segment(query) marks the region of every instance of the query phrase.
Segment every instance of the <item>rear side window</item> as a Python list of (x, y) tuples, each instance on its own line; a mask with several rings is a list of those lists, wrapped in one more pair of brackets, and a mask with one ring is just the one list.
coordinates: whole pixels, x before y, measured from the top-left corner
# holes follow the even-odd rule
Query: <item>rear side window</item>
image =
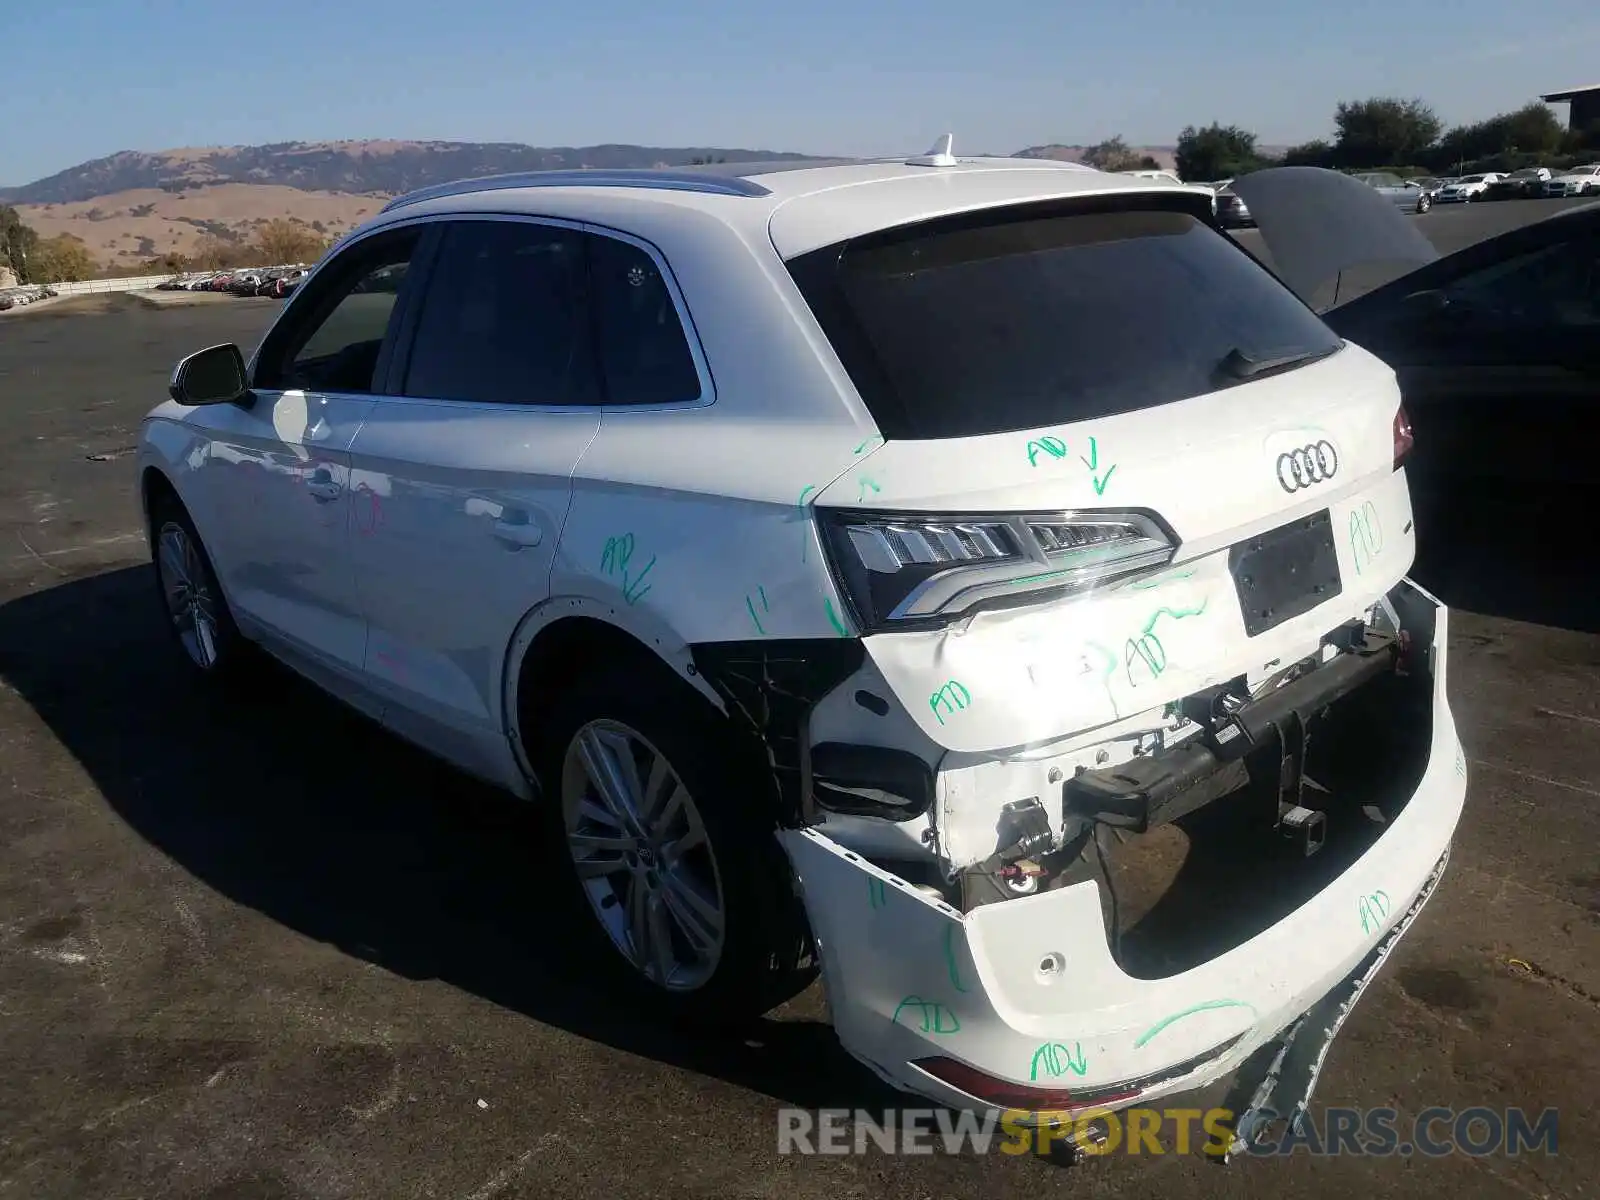
[(406, 373), (404, 395), (423, 398), (546, 406), (597, 404), (593, 347), (582, 299), (585, 267), (583, 235), (575, 230), (520, 221), (461, 221), (447, 227), (428, 280)]
[(645, 250), (616, 238), (596, 234), (589, 238), (590, 297), (599, 344), (606, 403), (614, 405), (656, 405), (692, 401), (699, 398), (702, 384), (670, 291), (655, 261)]
[(791, 261), (790, 269), (883, 433), (889, 439), (941, 439), (1023, 430), (1150, 408), (1240, 383), (1239, 363), (1290, 363), (1327, 356), (1343, 343), (1288, 289), (1227, 238), (1190, 214), (1155, 210), (1092, 211), (1028, 207), (913, 226), (818, 250)]

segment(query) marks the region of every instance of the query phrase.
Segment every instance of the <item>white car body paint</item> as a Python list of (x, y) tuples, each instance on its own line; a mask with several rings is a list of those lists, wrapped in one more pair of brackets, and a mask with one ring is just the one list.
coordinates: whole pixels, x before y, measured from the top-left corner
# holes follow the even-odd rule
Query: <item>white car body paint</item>
[[(1222, 1075), (1340, 980), (1378, 937), (1355, 920), (1356, 897), (1382, 890), (1397, 918), (1447, 848), (1465, 791), (1445, 689), (1445, 611), (1439, 606), (1431, 652), (1433, 733), (1427, 772), (1393, 827), (1327, 888), (1256, 937), (1179, 976), (1133, 980), (1111, 960), (1094, 882), (959, 912), (864, 858), (934, 861), (951, 872), (993, 854), (1003, 805), (1052, 791), (1064, 773), (1130, 760), (1139, 737), (1172, 728), (1170, 702), (1241, 674), (1257, 685), (1282, 665), (1317, 654), (1324, 634), (1401, 594), (1436, 603), (1402, 581), (1416, 550), (1405, 473), (1393, 463), (1392, 423), (1401, 400), (1392, 371), (1355, 345), (1292, 371), (1138, 412), (981, 437), (886, 442), (783, 260), (889, 226), (1036, 200), (1210, 192), (1057, 164), (975, 161), (947, 168), (867, 163), (761, 175), (761, 198), (638, 186), (509, 187), (434, 196), (389, 209), (322, 261), (284, 307), (289, 320), (329, 262), (383, 228), (461, 218), (559, 221), (649, 247), (674, 291), (704, 385), (698, 401), (655, 408), (540, 408), (395, 398), (269, 393), (252, 408), (159, 406), (145, 422), (138, 461), (167, 479), (194, 517), (243, 633), (410, 740), (521, 795), (533, 794), (516, 724), (523, 657), (538, 637), (571, 617), (599, 621), (632, 636), (721, 710), (728, 705), (693, 667), (694, 646), (860, 638), (864, 661), (810, 709), (805, 739), (907, 750), (937, 773), (933, 809), (910, 821), (822, 813), (816, 825), (781, 831), (818, 942), (834, 1020), (848, 1050), (895, 1084), (952, 1103), (974, 1100), (912, 1064), (947, 1053), (997, 1079), (1036, 1083), (1040, 1047), (1067, 1046), (1075, 1085), (1159, 1074), (1237, 1036), (1242, 1041), (1140, 1094), (1156, 1095)], [(934, 513), (1132, 508), (1158, 513), (1179, 542), (1171, 564), (1070, 599), (975, 614), (941, 630), (860, 634), (819, 535), (818, 508)], [(1230, 546), (1325, 508), (1331, 513), (1342, 591), (1257, 637), (1248, 637), (1227, 562)], [(1333, 477), (1288, 495), (1276, 475), (1280, 455), (1324, 441), (1338, 454)], [(864, 713), (859, 692), (892, 700), (878, 717)]]
[(1492, 172), (1462, 180), (1447, 185), (1434, 197), (1435, 203), (1450, 203), (1467, 202), (1484, 193), (1489, 185), (1504, 178), (1504, 174)]

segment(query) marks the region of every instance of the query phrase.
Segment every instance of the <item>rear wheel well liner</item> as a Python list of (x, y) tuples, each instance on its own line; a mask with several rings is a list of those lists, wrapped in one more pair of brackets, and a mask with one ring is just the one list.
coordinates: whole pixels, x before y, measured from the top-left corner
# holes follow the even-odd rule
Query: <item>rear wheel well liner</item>
[(140, 493), (146, 526), (152, 521), (155, 507), (162, 501), (170, 501), (181, 506), (182, 502), (174, 485), (164, 472), (154, 466), (147, 466), (140, 475)]
[(700, 697), (721, 715), (725, 713), (720, 697), (698, 678), (686, 646), (675, 655), (663, 634), (648, 639), (614, 620), (617, 607), (585, 597), (565, 597), (543, 603), (523, 617), (508, 649), (504, 681), (503, 707), (505, 731), (520, 769), (538, 793), (539, 783), (534, 765), (537, 755), (532, 745), (544, 714), (561, 703), (562, 679), (582, 669), (584, 663), (602, 657), (627, 659), (644, 672), (661, 672)]

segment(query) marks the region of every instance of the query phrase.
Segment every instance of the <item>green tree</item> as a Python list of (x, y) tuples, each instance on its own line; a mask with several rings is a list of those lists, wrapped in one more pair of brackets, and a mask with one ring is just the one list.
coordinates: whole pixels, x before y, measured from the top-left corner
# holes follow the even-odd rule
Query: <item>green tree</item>
[(1550, 109), (1542, 103), (1532, 102), (1512, 112), (1499, 114), (1471, 125), (1453, 127), (1441, 137), (1431, 155), (1432, 165), (1439, 169), (1453, 171), (1469, 163), (1506, 156), (1518, 155), (1532, 159), (1554, 157), (1570, 147), (1570, 137)]
[(1339, 165), (1346, 167), (1377, 167), (1418, 161), (1440, 136), (1443, 126), (1435, 111), (1419, 99), (1377, 97), (1364, 100), (1339, 102), (1334, 119), (1336, 130), (1335, 148)]
[(35, 231), (24, 223), (15, 209), (9, 206), (0, 206), (0, 266), (9, 267), (22, 283), (30, 282), (29, 261), (35, 251), (38, 241)]
[(1540, 155), (1559, 154), (1566, 139), (1566, 130), (1550, 108), (1542, 102), (1532, 102), (1513, 112), (1502, 116), (1507, 143), (1502, 149)]
[(80, 281), (94, 277), (96, 266), (85, 242), (67, 233), (53, 238), (38, 240), (32, 252), (28, 255), (29, 282), (43, 284)]
[(1286, 166), (1301, 166), (1330, 167), (1337, 157), (1334, 145), (1323, 139), (1316, 139), (1290, 148), (1285, 153), (1283, 161)]
[(261, 226), (256, 235), (254, 250), (262, 265), (284, 264), (315, 261), (324, 253), (327, 247), (326, 240), (301, 223), (283, 218), (276, 218)]
[(1179, 136), (1175, 156), (1179, 176), (1186, 181), (1213, 181), (1236, 177), (1258, 169), (1265, 164), (1263, 157), (1256, 149), (1256, 135), (1239, 127), (1214, 123), (1205, 127), (1186, 126)]
[(1138, 169), (1141, 161), (1141, 156), (1129, 149), (1122, 136), (1116, 135), (1085, 150), (1082, 156), (1082, 163), (1100, 170), (1114, 172)]

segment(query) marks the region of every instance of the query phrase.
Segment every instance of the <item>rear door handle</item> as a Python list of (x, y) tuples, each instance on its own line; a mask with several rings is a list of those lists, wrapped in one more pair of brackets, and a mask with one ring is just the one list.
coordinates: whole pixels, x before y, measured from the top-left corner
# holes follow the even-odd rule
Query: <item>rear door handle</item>
[(499, 540), (515, 548), (536, 547), (542, 542), (543, 534), (542, 526), (525, 515), (521, 521), (513, 521), (503, 518), (494, 521), (492, 527), (493, 534)]
[(325, 475), (316, 475), (306, 482), (306, 487), (308, 492), (319, 501), (331, 501), (337, 499), (342, 493), (341, 485)]

